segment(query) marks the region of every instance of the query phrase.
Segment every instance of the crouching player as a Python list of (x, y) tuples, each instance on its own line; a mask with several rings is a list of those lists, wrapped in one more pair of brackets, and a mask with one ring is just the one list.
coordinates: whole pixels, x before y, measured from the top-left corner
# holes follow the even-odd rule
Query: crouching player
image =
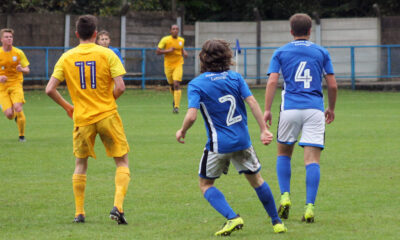
[(205, 122), (208, 139), (199, 167), (199, 185), (204, 196), (213, 207), (228, 220), (220, 230), (215, 233), (216, 236), (228, 236), (233, 231), (241, 229), (244, 223), (243, 219), (231, 208), (224, 196), (214, 185), (214, 181), (223, 173), (227, 173), (231, 161), (239, 173), (243, 173), (256, 192), (260, 200), (271, 219), (275, 233), (282, 233), (288, 231), (278, 216), (272, 193), (268, 185), (263, 179), (259, 173), (261, 166), (252, 145), (248, 131), (245, 101), (249, 106), (260, 128), (261, 138), (262, 143), (266, 145), (272, 141), (273, 135), (267, 128), (259, 105), (241, 75), (228, 69), (231, 64), (232, 53), (228, 43), (223, 40), (208, 40), (204, 44), (200, 53), (201, 70), (202, 74), (191, 81), (188, 87), (188, 111), (183, 122), (182, 128), (176, 132), (176, 140), (182, 144), (188, 129), (193, 125), (197, 117), (197, 110), (200, 109)]

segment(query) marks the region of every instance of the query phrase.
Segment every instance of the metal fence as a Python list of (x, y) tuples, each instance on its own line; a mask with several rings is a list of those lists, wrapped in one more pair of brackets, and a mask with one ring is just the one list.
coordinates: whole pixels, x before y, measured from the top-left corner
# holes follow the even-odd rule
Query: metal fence
[[(400, 45), (373, 45), (369, 46), (326, 46), (331, 55), (336, 77), (340, 81), (349, 81), (355, 90), (357, 83), (386, 80), (399, 80), (400, 76)], [(155, 54), (155, 48), (125, 48), (121, 49), (124, 57), (125, 65), (128, 74), (123, 78), (127, 81), (134, 81), (144, 89), (148, 83), (149, 84), (165, 79), (163, 67), (163, 57)], [(250, 84), (265, 84), (267, 78), (266, 74), (271, 57), (276, 47), (247, 47), (241, 49), (241, 53), (235, 58), (238, 66), (231, 69), (237, 69)], [(66, 48), (62, 47), (20, 47), (25, 53), (30, 62), (31, 73), (25, 77), (25, 81), (36, 80), (48, 80), (52, 73), (55, 64)], [(189, 81), (198, 75), (199, 67), (197, 56), (200, 49), (192, 48), (186, 48), (189, 56), (185, 59), (183, 80)], [(257, 63), (257, 54), (260, 54), (260, 61)]]

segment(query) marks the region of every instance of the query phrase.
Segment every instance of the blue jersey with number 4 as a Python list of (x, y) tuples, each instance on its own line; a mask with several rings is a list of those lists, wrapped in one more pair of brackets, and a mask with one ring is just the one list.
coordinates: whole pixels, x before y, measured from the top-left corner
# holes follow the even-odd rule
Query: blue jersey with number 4
[(223, 72), (205, 72), (194, 79), (189, 83), (188, 90), (188, 107), (200, 109), (204, 120), (208, 138), (206, 146), (208, 151), (220, 153), (228, 153), (246, 149), (252, 145), (248, 131), (246, 109), (244, 99), (252, 95), (248, 86), (240, 74), (230, 70)]
[(322, 78), (323, 74), (334, 74), (333, 68), (330, 56), (326, 49), (309, 41), (303, 40), (296, 40), (285, 45), (275, 51), (272, 57), (268, 71), (268, 75), (272, 73), (282, 73), (284, 81), (284, 87), (282, 91), (282, 99), (281, 110), (298, 109), (318, 109), (324, 112), (324, 106), (322, 88)]

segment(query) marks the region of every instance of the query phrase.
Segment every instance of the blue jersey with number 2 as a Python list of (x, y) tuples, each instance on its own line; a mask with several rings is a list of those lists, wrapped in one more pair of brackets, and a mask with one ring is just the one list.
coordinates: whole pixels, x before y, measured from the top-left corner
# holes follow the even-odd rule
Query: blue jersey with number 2
[(281, 110), (298, 109), (318, 109), (324, 112), (324, 106), (322, 88), (322, 78), (323, 74), (334, 74), (332, 63), (328, 51), (324, 48), (309, 41), (303, 40), (296, 40), (285, 45), (275, 51), (272, 57), (268, 71), (268, 75), (272, 73), (282, 73), (284, 81), (284, 87), (282, 91), (282, 99)]
[(208, 138), (206, 146), (208, 151), (220, 153), (228, 153), (246, 149), (250, 147), (251, 143), (247, 125), (247, 117), (244, 99), (252, 95), (248, 86), (240, 74), (230, 70), (223, 72), (205, 72), (194, 79), (189, 83), (188, 90), (188, 107), (200, 109), (204, 120)]

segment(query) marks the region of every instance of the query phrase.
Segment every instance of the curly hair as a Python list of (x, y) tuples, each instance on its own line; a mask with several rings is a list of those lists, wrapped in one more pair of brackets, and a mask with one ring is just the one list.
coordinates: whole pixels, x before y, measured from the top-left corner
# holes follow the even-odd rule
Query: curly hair
[(229, 70), (231, 65), (233, 65), (232, 58), (233, 54), (230, 48), (230, 44), (227, 41), (218, 39), (208, 40), (203, 44), (202, 49), (199, 55), (201, 66), (201, 73), (208, 72), (221, 72)]

